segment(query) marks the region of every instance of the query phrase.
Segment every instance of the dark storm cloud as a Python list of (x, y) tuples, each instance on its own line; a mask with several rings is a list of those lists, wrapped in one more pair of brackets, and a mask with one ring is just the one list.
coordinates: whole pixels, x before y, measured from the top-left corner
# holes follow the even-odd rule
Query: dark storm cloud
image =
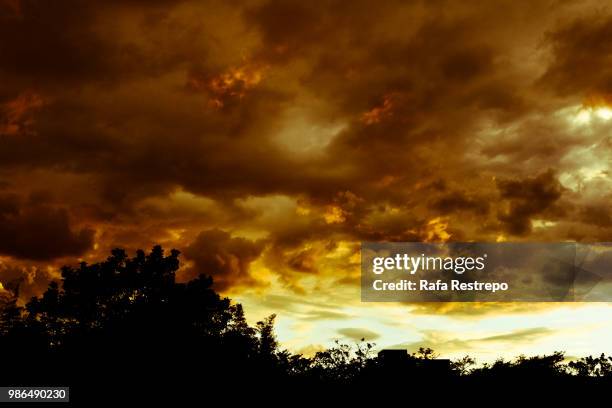
[(7, 18), (6, 13), (0, 28), (0, 53), (3, 57), (0, 63), (0, 73), (22, 77), (29, 77), (30, 81), (44, 83), (44, 79), (52, 78), (58, 80), (74, 78), (90, 77), (104, 72), (108, 65), (104, 51), (109, 45), (92, 33), (89, 29), (95, 11), (82, 2), (78, 1), (42, 2), (25, 0), (16, 3), (18, 12), (11, 18)]
[[(26, 197), (42, 183), (55, 194), (52, 205), (18, 204), (14, 212), (1, 212), (20, 244), (5, 242), (0, 248), (16, 257), (46, 258), (91, 253), (92, 234), (80, 226), (93, 224), (100, 249), (117, 244), (131, 248), (146, 247), (157, 241), (182, 248), (194, 266), (191, 272), (212, 273), (221, 288), (259, 284), (249, 266), (260, 257), (288, 288), (300, 288), (299, 279), (326, 273), (321, 260), (348, 241), (492, 240), (501, 234), (530, 238), (532, 220), (541, 216), (563, 221), (563, 212), (576, 208), (582, 236), (609, 234), (602, 202), (586, 208), (576, 195), (565, 194), (557, 180), (577, 172), (584, 160), (567, 155), (590, 144), (583, 135), (568, 135), (567, 125), (552, 114), (560, 107), (557, 92), (582, 100), (586, 91), (607, 92), (608, 70), (605, 49), (609, 19), (550, 22), (560, 15), (573, 16), (564, 6), (551, 10), (547, 2), (481, 4), (441, 2), (357, 2), (324, 1), (313, 4), (281, 1), (227, 2), (161, 1), (64, 2), (13, 1), (0, 7), (0, 78), (5, 86), (0, 92), (0, 177), (18, 197)], [(332, 266), (345, 282), (355, 282), (345, 269), (356, 266), (345, 260)], [(242, 231), (257, 232), (266, 242), (241, 237)], [(252, 199), (269, 199), (258, 210), (247, 206)], [(35, 221), (48, 225), (34, 235)], [(58, 240), (32, 238), (49, 236), (53, 230)], [(275, 203), (293, 203), (277, 211)], [(542, 48), (550, 59), (538, 59)], [(558, 169), (556, 174), (542, 172), (548, 168)], [(567, 227), (558, 239), (571, 235)]]
[(0, 10), (0, 53), (3, 57), (0, 63), (0, 73), (14, 80), (14, 84), (29, 87), (57, 89), (61, 86), (77, 86), (90, 82), (103, 84), (107, 86), (116, 85), (117, 81), (138, 76), (159, 74), (172, 65), (181, 62), (179, 57), (185, 57), (182, 47), (176, 47), (172, 53), (160, 46), (156, 58), (148, 58), (132, 38), (122, 38), (104, 29), (112, 25), (119, 26), (117, 19), (123, 12), (127, 13), (136, 6), (141, 9), (133, 25), (146, 28), (146, 23), (157, 18), (163, 24), (164, 7), (180, 5), (180, 1), (163, 0), (157, 1), (97, 1), (61, 0), (53, 2), (30, 0), (15, 0)]
[[(76, 95), (53, 95), (55, 107), (48, 107), (48, 120), (42, 120), (35, 136), (11, 142), (6, 151), (8, 161), (55, 165), (96, 174), (108, 200), (119, 203), (133, 199), (129, 191), (137, 189), (146, 194), (162, 194), (173, 186), (180, 185), (196, 193), (211, 196), (283, 193), (290, 195), (304, 193), (330, 201), (342, 187), (357, 190), (368, 199), (377, 192), (356, 184), (361, 177), (374, 181), (382, 174), (414, 170), (415, 166), (400, 158), (396, 143), (421, 144), (435, 134), (449, 133), (445, 138), (458, 137), (458, 130), (449, 131), (426, 123), (444, 103), (441, 95), (447, 94), (460, 83), (480, 81), (495, 71), (490, 45), (477, 43), (464, 45), (451, 39), (469, 37), (469, 22), (436, 23), (432, 21), (425, 23), (415, 36), (384, 41), (371, 40), (366, 45), (367, 54), (352, 59), (359, 76), (355, 81), (338, 81), (330, 90), (344, 99), (338, 106), (343, 117), (360, 116), (383, 101), (387, 93), (394, 94), (389, 122), (367, 127), (358, 121), (330, 147), (330, 153), (320, 158), (306, 161), (291, 157), (270, 142), (268, 134), (274, 131), (274, 114), (291, 95), (279, 98), (257, 71), (260, 66), (271, 65), (270, 70), (285, 68), (275, 60), (253, 54), (262, 61), (246, 65), (241, 63), (214, 69), (219, 63), (205, 62), (204, 73), (187, 73), (188, 83), (198, 88), (204, 83), (206, 101), (193, 96), (161, 95), (179, 98), (195, 114), (194, 104), (215, 102), (232, 108), (230, 112), (207, 111), (205, 106), (200, 106), (201, 114), (198, 118), (160, 100), (158, 106), (148, 101), (140, 105), (123, 93), (114, 96), (117, 110), (102, 101), (70, 106), (65, 98)], [(322, 31), (338, 42), (339, 34), (357, 42), (363, 35), (353, 29), (368, 13), (370, 7), (364, 3), (351, 15), (345, 15), (340, 3), (330, 2), (323, 8), (269, 3), (246, 13), (263, 35), (262, 49), (274, 48), (273, 39), (279, 30), (292, 51), (299, 44), (308, 48), (311, 68), (299, 80), (318, 92), (327, 92), (327, 78), (342, 77), (342, 72), (328, 72), (345, 57), (331, 54), (320, 36), (309, 34), (312, 20), (324, 19)], [(50, 13), (48, 23), (39, 34), (55, 42), (46, 48), (77, 57), (71, 69), (83, 70), (76, 72), (41, 61), (17, 60), (21, 64), (50, 70), (45, 83), (53, 83), (56, 70), (79, 79), (79, 73), (101, 70), (109, 63), (111, 72), (132, 73), (132, 68), (122, 59), (113, 58), (114, 47), (129, 40), (108, 41), (84, 28), (87, 22), (122, 10), (110, 7), (97, 15), (92, 9), (80, 7), (56, 18)], [(147, 77), (146, 64), (159, 56), (132, 40), (133, 53), (143, 60), (142, 76)], [(43, 15), (33, 6), (24, 7), (22, 25)], [(421, 89), (421, 72), (430, 72), (431, 89)], [(32, 150), (27, 158), (19, 158), (14, 152), (23, 148), (27, 142)], [(103, 60), (78, 56), (81, 46)], [(153, 28), (164, 28), (167, 19), (148, 21)], [(367, 151), (370, 164), (368, 171), (358, 165)], [(478, 90), (468, 90), (457, 98), (477, 98)], [(187, 66), (201, 64), (202, 59), (190, 57), (182, 62)], [(72, 118), (69, 128), (62, 130), (63, 116)], [(324, 11), (340, 18), (340, 24), (324, 16)], [(294, 16), (296, 21), (288, 24), (278, 16)], [(132, 81), (137, 77), (127, 76), (110, 81)], [(33, 49), (25, 54), (46, 58)], [(429, 49), (439, 49), (439, 57), (432, 57)], [(405, 130), (407, 126), (424, 128), (417, 132)], [(79, 66), (80, 60), (91, 61), (91, 66)], [(73, 35), (71, 30), (87, 32), (84, 36)], [(24, 77), (39, 77), (24, 70)], [(92, 72), (93, 77), (104, 76), (103, 72)], [(155, 116), (155, 126), (146, 125)], [(415, 181), (424, 171), (420, 171), (412, 177)], [(27, 50), (31, 44), (25, 43), (20, 46)], [(59, 30), (63, 23), (70, 30)], [(58, 54), (59, 63), (67, 59)], [(16, 26), (6, 30), (27, 29)], [(165, 49), (158, 51), (165, 58)]]
[(201, 231), (193, 243), (186, 247), (184, 253), (186, 257), (194, 263), (192, 270), (193, 275), (203, 274), (213, 276), (216, 289), (223, 290), (235, 285), (240, 286), (249, 286), (257, 285), (257, 280), (250, 275), (250, 264), (259, 257), (263, 249), (263, 243), (242, 238), (233, 237), (227, 232), (220, 230)]
[(91, 170), (108, 160), (121, 148), (120, 140), (112, 138), (101, 129), (91, 125), (91, 110), (86, 110), (81, 104), (66, 100), (54, 100), (47, 96), (25, 91), (4, 103), (5, 109), (4, 120), (9, 131), (5, 132), (3, 140), (3, 148), (0, 153), (3, 168), (37, 167), (42, 168), (59, 167), (76, 172), (80, 171)]
[(48, 207), (38, 203), (21, 203), (15, 196), (0, 196), (0, 254), (7, 255), (18, 258), (34, 260), (47, 260), (69, 256), (80, 256), (93, 246), (94, 230), (85, 228), (76, 231), (72, 228), (66, 209)]
[(511, 179), (499, 180), (497, 183), (502, 200), (506, 200), (509, 206), (508, 210), (499, 214), (498, 218), (503, 224), (506, 231), (514, 235), (522, 235), (531, 231), (531, 219), (548, 209), (563, 195), (563, 188), (557, 179), (553, 171), (550, 170), (537, 176), (519, 180)]
[(612, 214), (610, 210), (610, 207), (607, 202), (606, 204), (598, 205), (588, 204), (583, 208), (580, 209), (579, 214), (580, 217), (585, 223), (598, 225), (602, 227), (612, 227)]
[(541, 80), (542, 84), (550, 86), (561, 95), (583, 94), (586, 99), (596, 103), (609, 102), (612, 91), (612, 57), (609, 51), (609, 45), (612, 40), (612, 18), (604, 14), (596, 17), (580, 18), (567, 25), (558, 28), (547, 35), (547, 40), (552, 46), (552, 60)]
[(482, 214), (486, 213), (489, 209), (489, 203), (482, 197), (471, 197), (466, 193), (462, 191), (451, 191), (432, 201), (432, 207), (444, 214), (453, 213), (459, 211), (471, 211)]

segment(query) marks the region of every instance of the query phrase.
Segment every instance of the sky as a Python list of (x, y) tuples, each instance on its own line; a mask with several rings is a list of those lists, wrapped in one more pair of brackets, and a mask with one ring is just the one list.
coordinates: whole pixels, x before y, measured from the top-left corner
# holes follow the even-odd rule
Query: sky
[(360, 303), (360, 241), (485, 242), (612, 242), (612, 48), (612, 9), (603, 1), (315, 1), (180, 1), (158, 0), (54, 1), (0, 0), (0, 281), (5, 288), (19, 280), (22, 299), (41, 293), (63, 265), (104, 260), (112, 248), (147, 249), (157, 244), (181, 250), (180, 281), (205, 273), (213, 276), (216, 290), (243, 304), (251, 323), (276, 312), (278, 337), (284, 347), (307, 355), (339, 341), (352, 343), (364, 337), (381, 348), (430, 346), (442, 356), (455, 358), (467, 354), (483, 360), (564, 350), (570, 357), (612, 351), (612, 307), (605, 303), (413, 303)]

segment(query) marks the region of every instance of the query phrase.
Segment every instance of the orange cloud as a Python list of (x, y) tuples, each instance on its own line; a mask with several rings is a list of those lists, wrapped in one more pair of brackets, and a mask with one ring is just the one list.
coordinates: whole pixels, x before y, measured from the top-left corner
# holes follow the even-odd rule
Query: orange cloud
[(36, 93), (27, 91), (20, 94), (14, 99), (7, 102), (1, 108), (3, 119), (0, 125), (0, 135), (4, 135), (13, 136), (18, 135), (30, 128), (33, 122), (32, 112), (42, 107), (45, 103), (42, 97)]
[(238, 66), (231, 67), (219, 74), (211, 76), (203, 75), (196, 73), (191, 73), (188, 82), (188, 87), (197, 91), (207, 91), (211, 94), (210, 105), (216, 108), (222, 108), (227, 104), (229, 100), (235, 99), (239, 100), (245, 97), (248, 91), (255, 87), (262, 81), (265, 68), (259, 64), (246, 62)]
[(393, 114), (394, 103), (392, 95), (387, 95), (383, 97), (382, 105), (381, 104), (362, 114), (361, 119), (362, 122), (367, 125), (371, 125), (376, 124), (380, 122)]

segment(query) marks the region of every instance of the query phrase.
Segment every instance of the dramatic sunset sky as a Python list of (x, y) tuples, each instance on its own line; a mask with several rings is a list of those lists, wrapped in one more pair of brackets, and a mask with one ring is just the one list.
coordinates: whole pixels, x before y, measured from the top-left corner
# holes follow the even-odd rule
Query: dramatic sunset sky
[(612, 351), (612, 304), (434, 304), (360, 303), (359, 279), (360, 241), (560, 241), (599, 242), (612, 240), (612, 7), (598, 1), (313, 1), (54, 1), (0, 0), (0, 281), (6, 287), (20, 278), (22, 299), (39, 293), (63, 264), (105, 259), (111, 248), (146, 249), (157, 243), (182, 251), (181, 281), (201, 273), (212, 274), (218, 291), (244, 304), (249, 322), (277, 312), (277, 333), (284, 347), (309, 354), (336, 340), (352, 342), (362, 336), (381, 347), (426, 345), (451, 358), (469, 353), (481, 360), (564, 350), (571, 356)]

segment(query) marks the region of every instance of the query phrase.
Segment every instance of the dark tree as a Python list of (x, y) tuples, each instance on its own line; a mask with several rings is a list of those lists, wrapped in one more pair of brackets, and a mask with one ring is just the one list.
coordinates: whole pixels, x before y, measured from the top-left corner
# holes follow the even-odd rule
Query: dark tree
[(166, 257), (161, 247), (157, 246), (147, 256), (142, 250), (130, 259), (123, 250), (115, 249), (106, 261), (90, 265), (82, 263), (79, 267), (62, 267), (60, 283), (52, 282), (42, 296), (33, 298), (24, 308), (17, 307), (15, 298), (5, 301), (0, 320), (0, 344), (11, 369), (6, 375), (13, 382), (29, 384), (38, 379), (59, 384), (75, 384), (83, 387), (102, 382), (124, 389), (150, 388), (155, 384), (166, 387), (170, 385), (227, 384), (229, 378), (245, 381), (263, 370), (271, 378), (282, 374), (274, 363), (278, 352), (273, 330), (274, 315), (252, 329), (247, 323), (241, 306), (219, 296), (212, 288), (212, 278), (202, 275), (188, 283), (177, 283), (175, 275), (179, 267), (179, 251), (173, 250)]
[(173, 249), (168, 255), (157, 245), (149, 254), (139, 251), (130, 259), (122, 249), (115, 249), (104, 262), (62, 268), (60, 282), (51, 282), (44, 293), (21, 306), (18, 301), (19, 288), (17, 284), (8, 287), (13, 294), (0, 296), (0, 348), (2, 355), (1, 384), (44, 385), (67, 385), (72, 387), (71, 400), (103, 400), (105, 395), (113, 402), (128, 396), (134, 399), (186, 398), (236, 397), (249, 395), (248, 390), (269, 392), (295, 386), (298, 391), (327, 389), (338, 392), (345, 396), (373, 386), (381, 387), (413, 385), (444, 387), (455, 385), (480, 389), (485, 385), (521, 382), (526, 385), (551, 383), (576, 385), (576, 381), (609, 383), (612, 378), (612, 360), (607, 356), (589, 357), (566, 363), (563, 353), (498, 361), (473, 368), (474, 360), (468, 357), (454, 362), (442, 359), (430, 348), (421, 348), (415, 353), (389, 350), (384, 359), (374, 356), (374, 345), (363, 341), (354, 347), (340, 343), (309, 358), (280, 350), (274, 331), (275, 314), (251, 327), (247, 322), (242, 306), (218, 295), (213, 289), (213, 280), (205, 274), (185, 283), (175, 281), (179, 265), (179, 252)]

